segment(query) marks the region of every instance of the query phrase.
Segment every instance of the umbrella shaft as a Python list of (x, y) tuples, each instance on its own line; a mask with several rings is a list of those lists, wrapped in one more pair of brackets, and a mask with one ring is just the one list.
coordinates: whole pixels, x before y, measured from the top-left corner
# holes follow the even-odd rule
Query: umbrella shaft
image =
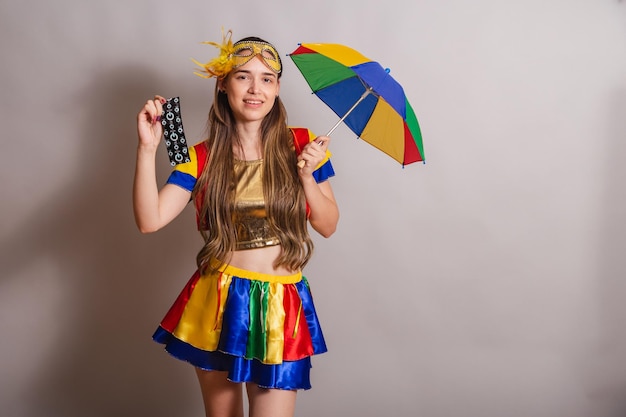
[(326, 135), (326, 136), (330, 136), (333, 132), (348, 116), (367, 96), (367, 95), (371, 94), (373, 90), (372, 87), (370, 87), (366, 89), (366, 90), (362, 95), (344, 115), (329, 131)]

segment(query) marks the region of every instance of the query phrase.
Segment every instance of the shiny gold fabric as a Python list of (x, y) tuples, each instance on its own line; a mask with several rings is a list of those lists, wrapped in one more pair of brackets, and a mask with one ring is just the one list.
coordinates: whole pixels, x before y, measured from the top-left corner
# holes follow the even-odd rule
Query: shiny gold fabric
[(233, 212), (233, 222), (235, 226), (237, 235), (236, 250), (258, 248), (280, 244), (278, 237), (273, 233), (268, 222), (264, 199), (262, 182), (263, 160), (249, 161), (236, 161), (234, 166), (236, 185), (235, 206)]

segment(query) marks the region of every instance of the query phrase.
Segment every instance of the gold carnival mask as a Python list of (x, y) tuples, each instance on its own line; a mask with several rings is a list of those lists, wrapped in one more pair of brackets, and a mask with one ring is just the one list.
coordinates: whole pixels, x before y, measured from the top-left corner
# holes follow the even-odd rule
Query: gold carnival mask
[(221, 44), (213, 42), (204, 42), (202, 43), (212, 45), (220, 49), (220, 54), (215, 58), (204, 64), (192, 59), (195, 64), (201, 67), (203, 73), (195, 72), (195, 74), (204, 78), (209, 78), (213, 77), (222, 78), (226, 76), (232, 70), (245, 64), (258, 55), (268, 68), (279, 75), (282, 69), (278, 53), (272, 45), (266, 42), (245, 40), (232, 44), (232, 32), (230, 29), (225, 35), (223, 32), (223, 40)]
[(270, 44), (266, 42), (256, 41), (242, 41), (237, 43), (233, 46), (235, 50), (233, 54), (234, 63), (233, 68), (236, 68), (245, 64), (256, 56), (261, 57), (266, 66), (276, 73), (281, 73), (281, 64), (276, 49)]

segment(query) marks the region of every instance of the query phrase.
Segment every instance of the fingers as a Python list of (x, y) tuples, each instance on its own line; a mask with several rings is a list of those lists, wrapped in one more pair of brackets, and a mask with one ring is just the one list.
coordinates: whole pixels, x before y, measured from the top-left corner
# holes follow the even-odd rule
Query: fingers
[(154, 100), (151, 101), (155, 108), (155, 113), (151, 115), (151, 119), (153, 124), (159, 122), (160, 122), (162, 113), (163, 113), (163, 104), (165, 104), (166, 100), (165, 98), (159, 95), (155, 95)]
[(166, 101), (166, 99), (159, 95), (155, 95), (153, 99), (146, 102), (140, 113), (140, 119), (143, 118), (147, 122), (154, 125), (161, 120), (161, 115), (163, 112), (163, 105)]
[(315, 140), (311, 142), (305, 147), (305, 151), (307, 151), (314, 155), (319, 157), (324, 158), (330, 142), (330, 138), (326, 136), (318, 136)]
[(329, 144), (330, 138), (324, 136), (320, 136), (306, 145), (303, 149), (302, 154), (309, 154), (313, 156), (318, 155), (324, 156)]
[(163, 130), (160, 121), (161, 116), (163, 112), (163, 105), (166, 101), (166, 99), (160, 95), (156, 95), (151, 99), (146, 101), (144, 105), (141, 109), (137, 117), (137, 132), (140, 146), (147, 146), (151, 149), (156, 149), (161, 139)]
[(330, 141), (330, 137), (326, 136), (318, 136), (313, 142), (319, 145), (320, 145), (321, 149), (325, 151), (328, 147), (328, 145)]
[(320, 136), (306, 145), (299, 156), (298, 167), (302, 170), (306, 168), (312, 172), (326, 156), (326, 152), (329, 144), (330, 138), (326, 136)]

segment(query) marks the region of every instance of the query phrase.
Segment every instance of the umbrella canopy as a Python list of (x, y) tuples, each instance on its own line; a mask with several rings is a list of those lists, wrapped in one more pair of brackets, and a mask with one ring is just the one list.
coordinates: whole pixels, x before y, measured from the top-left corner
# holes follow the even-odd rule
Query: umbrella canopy
[(403, 165), (424, 160), (422, 138), (418, 121), (401, 85), (377, 62), (371, 60), (355, 50), (340, 44), (302, 44), (289, 55), (303, 75), (313, 92), (337, 114), (341, 119), (331, 130), (328, 135), (343, 121), (359, 137), (390, 156)]

